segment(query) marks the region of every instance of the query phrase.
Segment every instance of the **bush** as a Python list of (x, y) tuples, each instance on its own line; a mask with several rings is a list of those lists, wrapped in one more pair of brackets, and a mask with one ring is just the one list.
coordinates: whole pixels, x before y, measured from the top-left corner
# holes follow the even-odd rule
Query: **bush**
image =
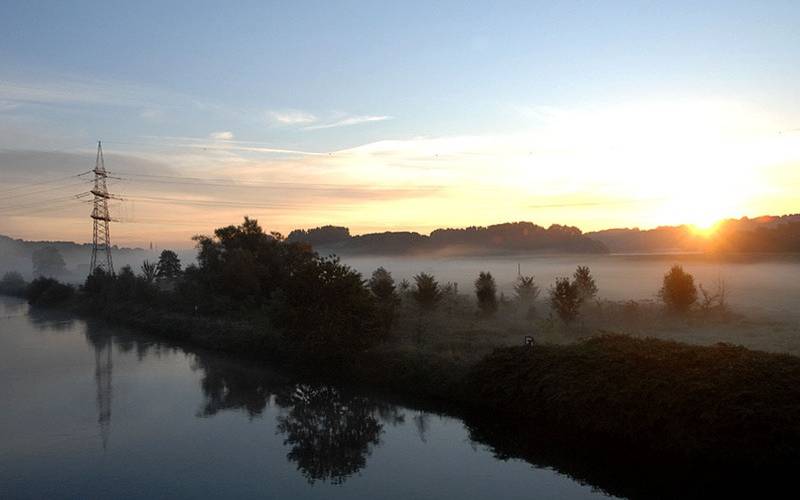
[(480, 272), (478, 277), (475, 282), (475, 291), (478, 302), (478, 306), (482, 314), (488, 316), (492, 315), (497, 311), (498, 307), (496, 283), (490, 272)]
[(578, 286), (567, 278), (557, 278), (555, 284), (550, 290), (550, 301), (551, 307), (561, 319), (563, 321), (568, 324), (572, 322), (578, 315), (581, 302)]
[(694, 279), (692, 275), (684, 271), (680, 265), (674, 265), (664, 277), (663, 281), (663, 285), (658, 295), (670, 311), (677, 313), (686, 313), (697, 300), (697, 290), (694, 283)]
[(423, 310), (434, 310), (438, 305), (442, 297), (442, 293), (438, 283), (433, 276), (426, 273), (421, 273), (414, 276), (415, 288), (412, 292), (412, 296)]
[(14, 270), (9, 272), (5, 273), (0, 281), (0, 294), (2, 294), (20, 297), (24, 297), (27, 284), (22, 275)]
[(31, 305), (39, 305), (48, 306), (60, 304), (70, 299), (74, 294), (74, 288), (68, 285), (51, 278), (40, 277), (33, 280), (28, 287), (26, 294), (26, 298)]

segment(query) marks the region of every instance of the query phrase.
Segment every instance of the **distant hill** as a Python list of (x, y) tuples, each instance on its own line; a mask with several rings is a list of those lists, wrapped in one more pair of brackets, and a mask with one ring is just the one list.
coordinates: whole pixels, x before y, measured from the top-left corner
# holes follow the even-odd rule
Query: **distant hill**
[(291, 231), (287, 240), (311, 244), (316, 249), (344, 254), (405, 255), (436, 254), (465, 255), (493, 255), (527, 253), (608, 253), (607, 247), (601, 242), (590, 239), (576, 227), (553, 225), (547, 228), (528, 222), (514, 222), (481, 227), (437, 229), (429, 235), (412, 232), (384, 232), (352, 236), (347, 227), (327, 226), (312, 229)]
[[(58, 249), (67, 264), (68, 274), (62, 278), (68, 279), (73, 278), (82, 280), (88, 272), (89, 263), (91, 255), (92, 244), (86, 243), (82, 244), (66, 241), (28, 241), (20, 239), (14, 239), (4, 235), (0, 235), (0, 274), (12, 270), (18, 271), (29, 277), (32, 272), (32, 265), (31, 256), (35, 250), (46, 247), (53, 247)], [(148, 252), (140, 248), (128, 248), (113, 246), (112, 251), (112, 256), (118, 264), (114, 267), (120, 267), (128, 263), (136, 265), (148, 256)]]
[(781, 216), (765, 216), (754, 218), (729, 219), (721, 222), (713, 233), (709, 236), (698, 234), (688, 225), (660, 227), (648, 230), (641, 230), (637, 228), (624, 228), (610, 229), (586, 233), (585, 236), (603, 243), (611, 252), (618, 253), (702, 252), (733, 253), (757, 253), (800, 252), (800, 213)]

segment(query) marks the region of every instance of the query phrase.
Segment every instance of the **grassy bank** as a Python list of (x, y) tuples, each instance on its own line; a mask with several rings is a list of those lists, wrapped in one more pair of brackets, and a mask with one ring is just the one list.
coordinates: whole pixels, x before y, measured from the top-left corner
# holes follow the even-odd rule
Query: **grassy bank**
[(653, 339), (636, 339), (624, 336), (606, 335), (569, 345), (498, 349), (471, 369), (467, 383), (483, 406), (517, 423), (563, 429), (579, 442), (589, 436), (595, 442), (652, 456), (695, 464), (712, 464), (716, 467), (750, 465), (761, 469), (796, 465), (800, 456), (800, 357), (754, 351), (732, 345), (696, 346)]

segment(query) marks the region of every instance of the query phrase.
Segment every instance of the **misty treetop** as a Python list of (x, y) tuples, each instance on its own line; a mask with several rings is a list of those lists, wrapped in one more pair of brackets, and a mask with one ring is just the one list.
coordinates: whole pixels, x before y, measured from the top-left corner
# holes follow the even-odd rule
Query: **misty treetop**
[(35, 276), (50, 277), (57, 277), (66, 273), (66, 264), (59, 250), (52, 246), (46, 246), (33, 251), (32, 256), (33, 272)]

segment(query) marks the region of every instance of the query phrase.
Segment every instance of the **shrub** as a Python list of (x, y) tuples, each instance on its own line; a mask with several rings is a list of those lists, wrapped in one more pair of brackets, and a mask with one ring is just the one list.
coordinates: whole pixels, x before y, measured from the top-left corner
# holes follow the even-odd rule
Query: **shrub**
[(33, 305), (42, 305), (46, 306), (59, 304), (64, 302), (72, 297), (74, 293), (74, 288), (68, 285), (51, 278), (40, 277), (33, 280), (28, 287), (26, 294), (29, 303)]
[(492, 315), (497, 311), (498, 307), (496, 283), (490, 272), (480, 272), (478, 277), (475, 282), (475, 291), (478, 302), (478, 306), (482, 314), (487, 315)]
[(664, 277), (663, 281), (663, 285), (659, 293), (659, 296), (669, 310), (678, 313), (686, 313), (697, 300), (697, 290), (695, 286), (693, 276), (683, 270), (682, 266), (678, 265), (674, 265)]
[(140, 270), (143, 278), (149, 283), (153, 282), (157, 276), (158, 272), (158, 268), (157, 264), (146, 260), (141, 264)]
[(442, 293), (438, 283), (433, 276), (426, 273), (421, 273), (414, 276), (415, 288), (412, 292), (412, 296), (423, 310), (434, 310), (438, 305), (442, 297)]

